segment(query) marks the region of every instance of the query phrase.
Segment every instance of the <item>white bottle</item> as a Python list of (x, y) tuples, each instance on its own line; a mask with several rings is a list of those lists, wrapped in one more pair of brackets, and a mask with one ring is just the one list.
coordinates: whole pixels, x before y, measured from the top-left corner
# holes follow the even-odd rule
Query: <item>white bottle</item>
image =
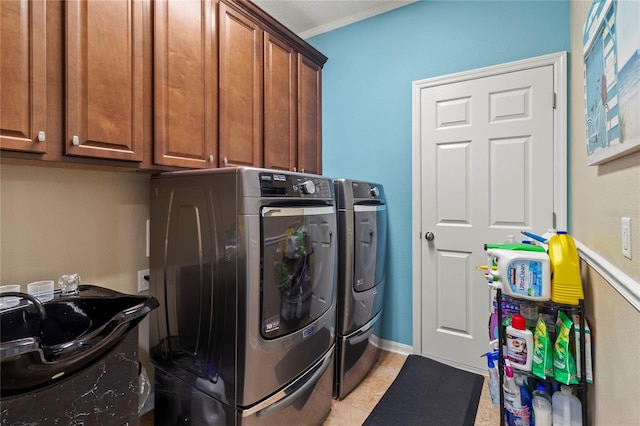
[(524, 317), (520, 315), (513, 315), (511, 325), (506, 328), (507, 357), (511, 364), (512, 368), (530, 372), (532, 368), (532, 362), (534, 349), (533, 338), (533, 333), (527, 329)]
[(533, 391), (532, 404), (536, 426), (552, 426), (552, 400), (550, 395), (546, 393), (546, 389), (543, 383), (539, 383), (536, 390)]
[(561, 385), (561, 390), (554, 393), (552, 399), (553, 416), (552, 417), (554, 426), (582, 426), (582, 406), (580, 401), (576, 396), (572, 395), (571, 388), (565, 385)]
[(511, 297), (539, 301), (549, 301), (551, 293), (551, 281), (550, 260), (547, 253), (540, 251), (508, 250), (496, 248), (491, 248), (486, 250), (489, 257), (487, 265), (488, 274), (492, 277), (494, 287), (501, 288), (503, 292)]

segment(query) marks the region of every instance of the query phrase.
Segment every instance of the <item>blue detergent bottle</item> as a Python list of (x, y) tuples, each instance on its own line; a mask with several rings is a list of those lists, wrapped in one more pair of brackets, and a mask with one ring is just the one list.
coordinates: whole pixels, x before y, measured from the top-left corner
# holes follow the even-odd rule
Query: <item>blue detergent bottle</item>
[(513, 426), (533, 426), (534, 424), (533, 410), (531, 398), (527, 385), (526, 376), (521, 374), (516, 374), (515, 380), (519, 389), (520, 397), (520, 408), (513, 413), (511, 418)]

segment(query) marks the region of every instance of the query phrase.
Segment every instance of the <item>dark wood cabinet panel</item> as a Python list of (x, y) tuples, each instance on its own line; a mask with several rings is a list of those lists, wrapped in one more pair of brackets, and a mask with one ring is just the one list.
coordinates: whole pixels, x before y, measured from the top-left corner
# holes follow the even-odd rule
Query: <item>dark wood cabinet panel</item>
[(299, 54), (298, 59), (299, 86), (298, 93), (298, 171), (308, 173), (321, 174), (322, 170), (321, 98), (322, 90), (321, 86), (322, 76), (322, 70), (319, 64)]
[(12, 0), (1, 0), (0, 8), (0, 148), (10, 150), (40, 153), (46, 153), (47, 89), (46, 71), (47, 67), (46, 1)]
[(296, 170), (297, 141), (297, 55), (294, 49), (286, 43), (269, 33), (265, 33), (264, 106), (264, 166), (271, 169)]
[(219, 146), (220, 166), (262, 166), (262, 87), (263, 65), (263, 32), (259, 25), (244, 14), (224, 3), (220, 3), (219, 8)]
[[(262, 123), (263, 138), (259, 145), (263, 147), (263, 165), (268, 168), (299, 171), (318, 174), (322, 172), (321, 115), (321, 70), (327, 58), (251, 2), (239, 0), (224, 0), (220, 3), (241, 12), (244, 17), (251, 17), (253, 22), (257, 22), (264, 31), (264, 75)], [(220, 141), (222, 158), (223, 128), (230, 115), (222, 113), (223, 103), (221, 98), (220, 112)], [(225, 44), (222, 39), (225, 33), (224, 25), (220, 24), (221, 44), (220, 59), (221, 67), (227, 53), (222, 50)], [(245, 104), (245, 126), (256, 125), (255, 117), (250, 117)], [(220, 87), (221, 97), (226, 83), (221, 76)], [(245, 141), (247, 138), (236, 138), (235, 140)], [(232, 164), (249, 164), (236, 161)], [(261, 165), (255, 162), (251, 165)]]
[(156, 164), (194, 168), (203, 168), (217, 165), (217, 74), (216, 2), (212, 0), (197, 0), (181, 1), (155, 1), (155, 65), (154, 69), (155, 85), (155, 111), (154, 160)]
[(174, 170), (178, 167), (191, 168), (250, 166), (321, 173), (321, 69), (327, 58), (251, 2), (243, 0), (0, 0), (0, 148), (7, 157), (50, 161), (121, 166), (137, 169)]
[(66, 4), (66, 129), (65, 154), (70, 155), (136, 161), (143, 161), (143, 143), (151, 143), (145, 132), (145, 114), (151, 111), (149, 94), (145, 92), (151, 77), (151, 69), (147, 66), (150, 56), (145, 38), (151, 37), (149, 0), (94, 1), (82, 0), (68, 0)]

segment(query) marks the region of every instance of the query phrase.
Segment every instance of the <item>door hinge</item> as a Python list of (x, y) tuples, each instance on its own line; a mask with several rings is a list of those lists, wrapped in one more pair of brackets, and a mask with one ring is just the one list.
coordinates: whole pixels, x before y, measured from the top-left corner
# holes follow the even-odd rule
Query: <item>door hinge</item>
[(552, 108), (555, 109), (556, 109), (556, 95), (555, 91), (552, 95)]

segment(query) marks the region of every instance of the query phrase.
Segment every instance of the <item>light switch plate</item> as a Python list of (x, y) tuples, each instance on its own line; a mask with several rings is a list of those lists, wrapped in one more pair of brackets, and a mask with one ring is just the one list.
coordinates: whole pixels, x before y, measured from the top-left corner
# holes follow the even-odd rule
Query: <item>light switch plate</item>
[(629, 259), (633, 258), (631, 254), (632, 253), (631, 248), (631, 225), (630, 223), (631, 219), (627, 217), (621, 218), (622, 240), (622, 251), (623, 255)]

